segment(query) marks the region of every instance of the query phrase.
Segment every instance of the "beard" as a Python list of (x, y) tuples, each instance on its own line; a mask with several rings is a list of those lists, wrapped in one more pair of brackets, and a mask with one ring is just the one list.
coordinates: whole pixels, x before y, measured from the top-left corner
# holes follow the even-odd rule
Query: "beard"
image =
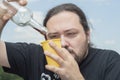
[(76, 51), (67, 47), (64, 48), (67, 49), (68, 52), (73, 56), (77, 63), (81, 63), (86, 57), (88, 53), (88, 44), (89, 46), (88, 41), (84, 41), (86, 42), (81, 46), (80, 47), (78, 54), (77, 52), (74, 52)]

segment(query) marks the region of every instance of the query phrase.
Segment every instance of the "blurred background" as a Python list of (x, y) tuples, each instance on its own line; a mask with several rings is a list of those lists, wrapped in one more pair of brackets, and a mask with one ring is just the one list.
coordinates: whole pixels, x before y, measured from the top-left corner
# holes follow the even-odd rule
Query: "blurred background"
[[(119, 28), (120, 24), (120, 0), (28, 0), (28, 4), (27, 7), (33, 11), (33, 16), (38, 22), (42, 24), (44, 18), (48, 10), (55, 6), (59, 4), (66, 3), (73, 3), (80, 7), (85, 13), (89, 22), (91, 29), (91, 41), (94, 45), (96, 47), (106, 49), (111, 49), (117, 51), (119, 54), (120, 52), (120, 44), (119, 46), (120, 40), (120, 31), (119, 33), (120, 27)], [(28, 26), (26, 27), (20, 27), (15, 24), (11, 21), (9, 21), (3, 31), (1, 36), (2, 40), (10, 42), (21, 42), (34, 43), (38, 44), (42, 41), (44, 40), (43, 36)], [(4, 73), (0, 73), (0, 78), (0, 80), (8, 80), (9, 79), (3, 79), (4, 77), (5, 76), (1, 76)], [(16, 78), (12, 75), (13, 76), (11, 77), (16, 79), (11, 79), (11, 80), (22, 80), (17, 78)]]
[[(31, 9), (32, 12), (33, 10), (34, 19), (35, 19), (40, 23), (42, 24), (42, 22), (48, 10), (55, 6), (59, 4), (66, 3), (73, 3), (79, 6), (85, 13), (87, 17), (91, 27), (91, 40), (94, 44), (97, 47), (111, 49), (115, 50), (120, 53), (120, 44), (119, 46), (120, 40), (120, 31), (119, 33), (120, 27), (120, 8), (120, 1), (118, 0), (28, 0), (28, 4), (27, 7)], [(11, 21), (9, 21), (5, 28), (4, 28), (2, 36), (2, 40), (13, 42), (26, 42), (31, 43), (29, 42), (36, 43), (40, 44), (39, 43), (44, 40), (43, 36), (41, 35), (37, 32), (31, 28), (29, 27), (19, 27)]]

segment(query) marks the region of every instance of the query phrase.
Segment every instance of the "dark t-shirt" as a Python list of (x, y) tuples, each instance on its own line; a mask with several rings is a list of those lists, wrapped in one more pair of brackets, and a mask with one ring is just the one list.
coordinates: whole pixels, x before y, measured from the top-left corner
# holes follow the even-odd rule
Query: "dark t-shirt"
[[(39, 45), (34, 44), (20, 43), (6, 43), (6, 47), (8, 56), (8, 58), (11, 68), (5, 68), (4, 66), (4, 71), (7, 72), (16, 74), (24, 78), (24, 80), (60, 80), (58, 75), (47, 70), (45, 68), (46, 61), (45, 56), (43, 53), (43, 50), (41, 46)], [(84, 61), (80, 64), (79, 63), (80, 69), (80, 70), (85, 79), (86, 80), (120, 80), (120, 61), (120, 55), (117, 53), (113, 51), (109, 50), (105, 50), (93, 48), (89, 48), (88, 55)]]
[(80, 64), (80, 68), (81, 72), (85, 78), (85, 80), (120, 80), (120, 56), (117, 52), (110, 50), (105, 50), (93, 48), (90, 48), (89, 51), (88, 55), (84, 61)]

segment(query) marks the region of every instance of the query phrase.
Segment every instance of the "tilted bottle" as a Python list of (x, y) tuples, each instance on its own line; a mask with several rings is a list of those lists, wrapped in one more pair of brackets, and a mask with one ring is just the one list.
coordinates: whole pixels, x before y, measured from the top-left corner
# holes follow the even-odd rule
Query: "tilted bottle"
[[(39, 23), (34, 19), (33, 18), (33, 13), (26, 7), (21, 6), (16, 3), (5, 1), (7, 0), (0, 0), (0, 6), (1, 4), (0, 8), (3, 8), (8, 10), (9, 13), (13, 13), (14, 15), (11, 19), (13, 22), (20, 26), (24, 27), (25, 26), (29, 26), (40, 32), (43, 36), (44, 34), (44, 36), (46, 40), (46, 35), (47, 31), (46, 27), (45, 27)], [(10, 8), (12, 10), (7, 9)]]

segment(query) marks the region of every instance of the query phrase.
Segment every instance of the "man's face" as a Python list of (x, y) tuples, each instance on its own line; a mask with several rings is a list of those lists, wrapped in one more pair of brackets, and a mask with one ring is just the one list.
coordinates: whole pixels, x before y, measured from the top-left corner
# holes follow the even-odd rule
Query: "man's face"
[(89, 31), (88, 30), (87, 35), (85, 32), (82, 25), (81, 26), (80, 21), (78, 15), (76, 15), (76, 14), (72, 12), (65, 11), (60, 13), (59, 13), (50, 18), (47, 23), (48, 33), (47, 37), (49, 38), (47, 39), (52, 39), (59, 38), (61, 39), (61, 43), (62, 47), (66, 48), (75, 59), (77, 62), (81, 62), (85, 56), (88, 48), (89, 35)]

